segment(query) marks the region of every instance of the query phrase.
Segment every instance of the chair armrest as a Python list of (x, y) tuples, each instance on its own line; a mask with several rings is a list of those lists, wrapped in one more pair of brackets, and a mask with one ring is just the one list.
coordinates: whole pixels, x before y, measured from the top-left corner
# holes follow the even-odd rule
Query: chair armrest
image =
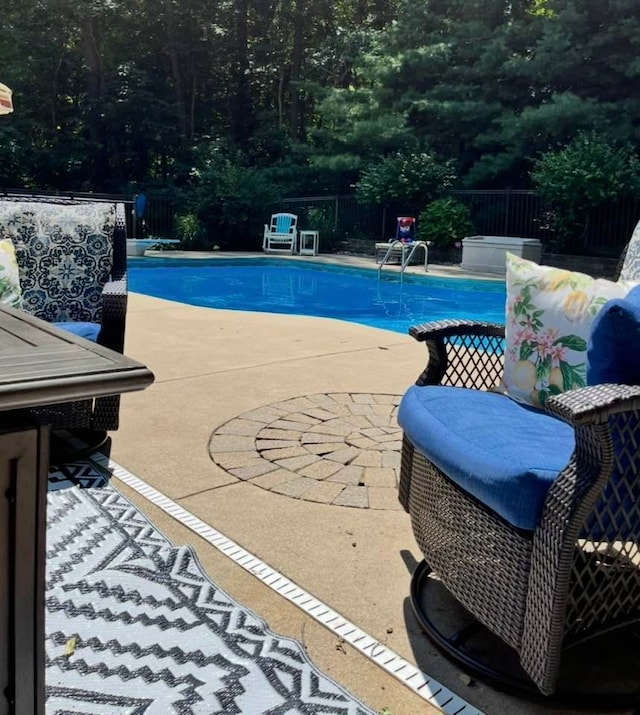
[[(534, 662), (539, 658), (538, 649), (548, 653), (552, 638), (551, 629), (540, 632), (540, 612), (564, 608), (570, 586), (574, 593), (591, 587), (596, 573), (588, 559), (588, 553), (597, 554), (601, 545), (625, 542), (634, 528), (634, 515), (633, 487), (629, 487), (634, 481), (638, 423), (637, 411), (640, 405), (640, 387), (615, 384), (601, 384), (568, 391), (548, 399), (544, 408), (575, 427), (575, 450), (568, 463), (551, 485), (545, 501), (540, 522), (534, 534), (527, 611), (522, 642), (526, 645), (521, 656), (521, 663)], [(621, 568), (626, 552), (621, 550), (622, 560), (616, 564), (614, 551), (611, 560), (602, 559), (602, 565), (614, 571)], [(630, 448), (626, 459), (615, 452), (623, 444)], [(581, 566), (575, 555), (578, 538), (581, 543)], [(552, 645), (556, 655), (560, 653), (561, 641)], [(608, 418), (621, 413), (627, 413), (621, 420)], [(612, 474), (617, 482), (612, 483)]]
[(426, 368), (417, 379), (416, 384), (421, 385), (447, 384), (482, 389), (487, 389), (500, 383), (503, 369), (504, 337), (504, 326), (500, 324), (475, 321), (447, 319), (413, 326), (409, 330), (409, 334), (418, 341), (425, 343), (428, 353), (428, 360)]
[(545, 409), (573, 426), (605, 423), (611, 415), (640, 408), (640, 386), (632, 386), (616, 384), (601, 384), (567, 391), (546, 400)]
[(127, 281), (125, 277), (118, 280), (108, 282), (104, 285), (102, 295), (102, 316), (101, 329), (97, 341), (104, 346), (122, 353), (124, 349), (124, 339), (127, 303)]
[[(629, 416), (629, 422), (638, 422), (637, 413), (640, 403), (640, 386), (631, 386), (616, 384), (602, 384), (571, 390), (549, 398), (544, 405), (549, 413), (557, 416), (575, 428), (575, 450), (569, 462), (554, 481), (547, 496), (539, 529), (553, 532), (557, 549), (563, 542), (567, 548), (573, 549), (573, 544), (589, 510), (612, 473), (616, 444), (629, 439), (635, 444), (636, 426), (630, 433), (625, 430), (630, 426), (627, 420), (610, 422), (609, 417), (626, 412)], [(536, 548), (544, 552), (544, 544), (539, 544)]]
[[(542, 667), (541, 653), (551, 654), (556, 663), (562, 647), (562, 639), (555, 639), (551, 627), (541, 629), (541, 614), (562, 613), (568, 600), (583, 592), (586, 598), (581, 606), (574, 605), (574, 614), (586, 613), (590, 617), (593, 604), (603, 605), (601, 593), (615, 593), (616, 579), (608, 580), (606, 570), (622, 572), (628, 569), (626, 549), (617, 547), (633, 537), (637, 524), (634, 508), (635, 461), (637, 457), (638, 411), (640, 404), (640, 386), (601, 384), (568, 391), (547, 399), (545, 409), (575, 427), (575, 449), (568, 463), (553, 482), (547, 494), (540, 521), (533, 536), (527, 605), (522, 640), (521, 662), (529, 674), (534, 667), (540, 678), (548, 678), (551, 666)], [(600, 569), (604, 586), (596, 587), (594, 581)], [(626, 458), (617, 452), (624, 443), (629, 449)], [(619, 413), (627, 413), (620, 419), (608, 419)], [(615, 544), (615, 548), (605, 554), (600, 551)]]
[(417, 340), (421, 342), (430, 339), (454, 336), (475, 335), (481, 336), (490, 335), (496, 335), (504, 337), (504, 325), (496, 323), (490, 323), (477, 321), (445, 319), (440, 321), (434, 321), (410, 327), (409, 334)]

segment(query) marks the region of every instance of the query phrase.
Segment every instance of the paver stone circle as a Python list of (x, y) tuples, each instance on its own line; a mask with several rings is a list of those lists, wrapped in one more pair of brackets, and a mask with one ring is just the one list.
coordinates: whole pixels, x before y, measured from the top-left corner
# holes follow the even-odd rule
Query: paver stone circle
[(308, 501), (358, 508), (397, 510), (401, 508), (397, 499), (402, 433), (397, 423), (396, 415), (401, 396), (389, 394), (361, 393), (322, 393), (296, 397), (248, 411), (218, 427), (211, 435), (209, 449), (212, 460), (221, 468), (240, 479), (272, 492)]

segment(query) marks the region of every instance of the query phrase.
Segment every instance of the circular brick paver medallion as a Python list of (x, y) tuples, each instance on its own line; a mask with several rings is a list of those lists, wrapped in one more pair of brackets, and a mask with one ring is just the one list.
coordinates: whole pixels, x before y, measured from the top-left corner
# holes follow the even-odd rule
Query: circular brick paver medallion
[(324, 393), (293, 398), (251, 410), (229, 421), (214, 431), (208, 447), (213, 461), (226, 471), (238, 478), (270, 491), (308, 501), (362, 508), (399, 510), (397, 491), (400, 464), (401, 432), (396, 419), (400, 395), (362, 393)]

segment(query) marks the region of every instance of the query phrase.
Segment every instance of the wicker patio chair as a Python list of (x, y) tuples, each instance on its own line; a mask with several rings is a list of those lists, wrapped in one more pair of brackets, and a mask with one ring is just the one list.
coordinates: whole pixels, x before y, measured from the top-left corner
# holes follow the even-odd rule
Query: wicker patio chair
[[(458, 419), (467, 430), (492, 421), (491, 399), (516, 413), (528, 409), (490, 390), (499, 383), (503, 372), (504, 326), (495, 324), (448, 320), (411, 327), (410, 334), (428, 348), (428, 365), (403, 400), (421, 390), (465, 389), (454, 393), (460, 400), (458, 412), (438, 413), (439, 434), (424, 434), (400, 407), (399, 419), (404, 431), (398, 499), (410, 515), (413, 532), (425, 560), (412, 577), (413, 608), (426, 631), (450, 656), (476, 673), (498, 681), (502, 675), (495, 669), (470, 658), (460, 642), (443, 635), (434, 624), (421, 587), (432, 570), (450, 594), (478, 621), (515, 650), (521, 666), (543, 695), (555, 692), (563, 649), (584, 639), (640, 621), (640, 387), (636, 376), (575, 389), (550, 397), (536, 418), (549, 421), (550, 441), (563, 429), (571, 429), (575, 446), (560, 459), (556, 476), (540, 506), (539, 522), (526, 528), (514, 525), (483, 498), (463, 488), (451, 476), (455, 468), (444, 463), (454, 459), (447, 451), (448, 427)], [(636, 230), (617, 272), (627, 279), (640, 279), (640, 229)], [(502, 434), (499, 422), (485, 432), (487, 452), (500, 456)], [(440, 440), (442, 458), (436, 467), (428, 440)], [(522, 437), (523, 447), (526, 440), (543, 439), (537, 430)], [(611, 353), (622, 355), (626, 350), (612, 343)], [(640, 361), (639, 353), (631, 356), (632, 372)], [(476, 416), (461, 412), (466, 403)], [(513, 685), (507, 676), (502, 682)]]
[[(46, 321), (119, 352), (123, 353), (127, 296), (126, 269), (126, 231), (124, 205), (44, 197), (1, 197), (0, 202), (0, 235), (10, 237), (15, 247), (22, 295), (22, 309)], [(78, 430), (100, 433), (118, 429), (120, 396), (109, 396), (94, 399), (49, 406), (38, 411), (37, 415), (56, 429)]]

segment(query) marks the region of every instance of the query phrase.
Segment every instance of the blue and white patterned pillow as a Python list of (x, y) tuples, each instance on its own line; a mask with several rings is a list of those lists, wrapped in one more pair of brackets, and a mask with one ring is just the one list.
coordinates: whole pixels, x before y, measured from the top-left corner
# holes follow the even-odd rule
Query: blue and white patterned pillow
[(0, 201), (0, 232), (11, 238), (15, 247), (22, 292), (22, 308), (28, 312), (50, 322), (71, 321), (101, 322), (101, 300), (102, 290), (109, 277), (113, 263), (113, 235), (115, 223), (115, 205), (107, 203), (90, 202), (79, 204), (69, 204), (27, 201)]
[(640, 221), (635, 228), (629, 243), (621, 271), (620, 276), (620, 280), (631, 280), (636, 281), (640, 280)]

